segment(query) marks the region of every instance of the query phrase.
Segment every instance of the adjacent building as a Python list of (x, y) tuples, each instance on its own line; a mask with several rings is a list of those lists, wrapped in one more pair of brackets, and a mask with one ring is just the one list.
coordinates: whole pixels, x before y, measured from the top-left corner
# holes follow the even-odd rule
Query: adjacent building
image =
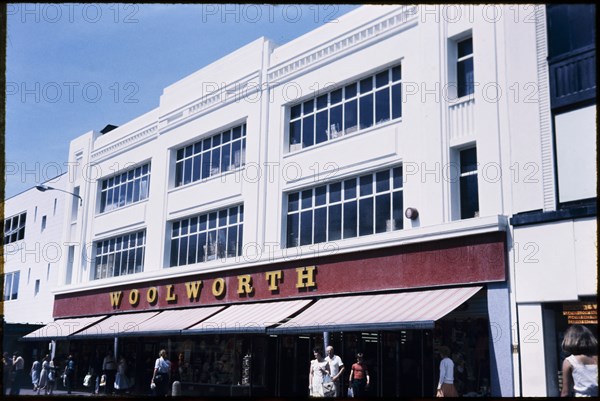
[[(365, 6), (281, 46), (263, 37), (164, 89), (158, 108), (120, 126), (86, 133), (70, 142), (69, 162), (78, 167), (65, 189), (84, 198), (83, 206), (69, 205), (64, 209), (63, 252), (53, 310), (55, 321), (25, 337), (34, 340), (57, 340), (56, 353), (77, 352), (82, 367), (95, 349), (113, 350), (129, 359), (139, 389), (146, 389), (151, 373), (151, 362), (162, 347), (168, 350), (185, 395), (307, 396), (308, 368), (314, 345), (332, 344), (348, 366), (358, 351), (365, 353), (372, 380), (371, 396), (433, 396), (437, 377), (439, 345), (450, 345), (458, 368), (457, 385), (462, 394), (504, 396), (541, 394), (543, 387), (523, 383), (531, 368), (541, 384), (551, 331), (539, 331), (539, 342), (527, 342), (528, 324), (545, 325), (546, 302), (587, 300), (593, 306), (597, 298), (589, 282), (595, 279), (595, 205), (558, 223), (526, 216), (562, 213), (556, 200), (555, 157), (561, 124), (590, 121), (596, 97), (582, 99), (584, 117), (560, 114), (549, 95), (545, 6), (489, 5)], [(532, 279), (566, 283), (546, 274), (545, 259), (529, 270), (518, 257), (527, 258), (530, 241), (551, 256), (552, 248), (570, 251), (579, 275), (564, 295), (544, 296), (526, 282)], [(582, 176), (583, 196), (595, 200), (595, 186)], [(573, 270), (552, 259), (553, 274)], [(570, 234), (553, 226), (566, 223)]]

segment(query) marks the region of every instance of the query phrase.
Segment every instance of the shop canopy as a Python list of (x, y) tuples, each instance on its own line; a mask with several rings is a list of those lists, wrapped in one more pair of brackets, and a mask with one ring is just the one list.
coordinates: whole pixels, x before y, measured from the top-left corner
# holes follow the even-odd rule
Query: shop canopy
[(96, 337), (119, 337), (127, 334), (132, 335), (137, 333), (138, 328), (141, 323), (159, 314), (156, 310), (155, 312), (125, 313), (113, 315), (85, 329), (74, 334), (69, 337), (74, 339)]
[(50, 340), (63, 339), (86, 328), (87, 327), (105, 318), (106, 314), (101, 316), (75, 318), (59, 319), (44, 326), (23, 337), (22, 339), (27, 341)]
[(434, 322), (451, 312), (470, 298), (483, 287), (479, 286), (433, 290), (371, 295), (364, 295), (324, 298), (319, 300), (295, 317), (275, 328), (271, 328), (266, 332), (276, 334), (284, 334), (335, 331), (384, 330), (413, 329), (429, 329), (434, 327)]
[(310, 300), (295, 300), (291, 301), (280, 301), (265, 303), (243, 304), (233, 305), (216, 314), (194, 326), (182, 331), (182, 334), (236, 333), (264, 333), (268, 327), (276, 325), (293, 315), (313, 301)]

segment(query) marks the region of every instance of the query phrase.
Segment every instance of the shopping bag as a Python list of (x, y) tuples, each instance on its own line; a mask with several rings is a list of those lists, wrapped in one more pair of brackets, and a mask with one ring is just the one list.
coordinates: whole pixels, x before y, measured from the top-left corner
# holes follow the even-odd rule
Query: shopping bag
[(353, 388), (350, 386), (348, 389), (348, 390), (347, 394), (348, 398), (353, 398), (354, 396), (353, 392)]
[(83, 386), (85, 387), (89, 387), (91, 384), (92, 375), (89, 372), (84, 378), (83, 382)]

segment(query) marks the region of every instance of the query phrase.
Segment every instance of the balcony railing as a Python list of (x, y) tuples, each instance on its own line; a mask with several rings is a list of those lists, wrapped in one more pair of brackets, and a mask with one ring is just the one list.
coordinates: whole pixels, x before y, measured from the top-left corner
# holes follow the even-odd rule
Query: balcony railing
[(553, 109), (565, 106), (596, 98), (596, 74), (595, 45), (577, 50), (568, 54), (559, 56), (549, 60), (551, 97), (551, 105)]

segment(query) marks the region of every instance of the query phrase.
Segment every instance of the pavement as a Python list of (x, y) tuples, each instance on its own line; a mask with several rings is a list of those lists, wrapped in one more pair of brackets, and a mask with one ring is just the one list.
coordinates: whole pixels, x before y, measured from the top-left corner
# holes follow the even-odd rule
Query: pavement
[[(82, 390), (80, 389), (72, 391), (69, 395), (66, 389), (60, 388), (54, 390), (52, 395), (44, 395), (43, 389), (39, 394), (31, 388), (22, 388), (18, 397), (26, 396), (27, 398), (36, 397), (44, 398), (51, 397), (98, 397), (103, 398), (105, 397), (113, 399), (124, 398), (131, 397), (131, 395), (117, 395), (107, 396), (103, 394), (97, 395), (91, 394), (89, 390)], [(17, 399), (17, 396), (6, 396), (6, 398), (13, 399)]]

